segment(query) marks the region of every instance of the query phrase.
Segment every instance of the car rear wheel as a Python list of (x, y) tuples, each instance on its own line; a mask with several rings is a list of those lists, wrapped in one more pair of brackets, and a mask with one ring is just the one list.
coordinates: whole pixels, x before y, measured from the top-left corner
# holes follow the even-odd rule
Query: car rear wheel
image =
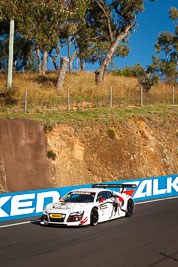
[(131, 217), (133, 213), (134, 205), (134, 203), (132, 199), (129, 199), (128, 201), (127, 208), (126, 217)]
[(93, 208), (91, 212), (90, 221), (91, 225), (93, 226), (97, 225), (99, 217), (97, 208)]

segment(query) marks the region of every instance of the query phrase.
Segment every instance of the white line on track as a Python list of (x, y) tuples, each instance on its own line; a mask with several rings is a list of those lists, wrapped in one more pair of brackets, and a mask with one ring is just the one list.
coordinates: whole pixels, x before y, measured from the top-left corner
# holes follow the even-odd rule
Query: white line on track
[(8, 227), (20, 225), (27, 224), (39, 221), (40, 220), (36, 220), (32, 221), (26, 221), (12, 224), (4, 225), (0, 226), (0, 228), (7, 228)]
[[(178, 196), (175, 196), (173, 197), (158, 199), (149, 200), (141, 202), (135, 202), (135, 206), (136, 205), (151, 203), (161, 201), (167, 200), (174, 199), (178, 198)], [(20, 225), (27, 224), (39, 221), (40, 220), (35, 220), (33, 221), (26, 221), (12, 224), (4, 225), (0, 226), (0, 228), (4, 228)]]
[(27, 221), (23, 222), (11, 224), (0, 226), (0, 228), (4, 228), (18, 225), (27, 224), (31, 222), (32, 221)]

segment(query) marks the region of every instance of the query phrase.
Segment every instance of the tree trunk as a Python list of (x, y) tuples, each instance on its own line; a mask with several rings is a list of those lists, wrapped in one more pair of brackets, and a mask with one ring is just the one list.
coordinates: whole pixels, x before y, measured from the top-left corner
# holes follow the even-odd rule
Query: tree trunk
[(56, 60), (52, 60), (55, 70), (58, 71), (59, 70)]
[(96, 70), (95, 73), (95, 82), (98, 84), (100, 84), (104, 82), (104, 75), (102, 70), (100, 69), (101, 70)]
[(84, 70), (84, 61), (81, 59), (79, 59), (80, 65), (80, 71), (83, 72)]
[(126, 26), (125, 30), (118, 35), (117, 35), (115, 39), (111, 44), (109, 49), (103, 61), (99, 70), (95, 71), (95, 79), (96, 83), (103, 83), (104, 81), (104, 76), (107, 70), (111, 60), (116, 50), (118, 45), (129, 33), (130, 28), (134, 25), (131, 25), (133, 24)]
[(72, 58), (70, 58), (69, 63), (69, 73), (72, 74), (72, 62), (73, 62)]
[(47, 60), (48, 52), (46, 51), (44, 51), (43, 56), (42, 70), (42, 75), (45, 75), (47, 67)]
[(71, 74), (72, 72), (72, 64), (74, 59), (77, 55), (77, 50), (76, 47), (70, 61), (71, 67)]
[(12, 86), (12, 81), (13, 65), (13, 52), (14, 36), (14, 20), (10, 20), (10, 26), (9, 41), (9, 52), (8, 67), (8, 72), (7, 83), (7, 87), (11, 88)]
[(76, 47), (72, 56), (71, 55), (71, 50), (70, 52), (72, 42), (69, 42), (68, 40), (68, 51), (69, 65), (69, 72), (71, 75), (72, 71), (72, 65), (73, 61), (77, 54), (77, 50)]
[(69, 66), (69, 72), (71, 75), (72, 71), (72, 61), (70, 47), (71, 49), (71, 42), (70, 41), (66, 42), (68, 43), (68, 52)]
[(62, 89), (63, 84), (64, 82), (65, 74), (67, 70), (68, 62), (69, 64), (69, 59), (66, 57), (62, 57), (61, 60), (61, 65), (59, 74), (57, 84), (57, 91), (61, 91)]
[(37, 53), (38, 67), (38, 71), (40, 75), (42, 74), (41, 65), (41, 61), (39, 48), (38, 46), (36, 51)]

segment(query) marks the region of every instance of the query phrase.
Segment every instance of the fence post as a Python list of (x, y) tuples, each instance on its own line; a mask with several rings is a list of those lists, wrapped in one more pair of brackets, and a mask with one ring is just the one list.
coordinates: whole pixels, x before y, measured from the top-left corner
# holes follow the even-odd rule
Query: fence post
[(68, 87), (67, 92), (67, 110), (70, 111), (70, 92)]
[(172, 103), (174, 106), (174, 85), (172, 88)]
[(112, 86), (110, 89), (110, 108), (112, 108)]
[(26, 114), (27, 110), (27, 89), (25, 89), (25, 104), (24, 111)]
[(140, 103), (142, 107), (143, 104), (143, 87), (141, 85), (141, 102)]

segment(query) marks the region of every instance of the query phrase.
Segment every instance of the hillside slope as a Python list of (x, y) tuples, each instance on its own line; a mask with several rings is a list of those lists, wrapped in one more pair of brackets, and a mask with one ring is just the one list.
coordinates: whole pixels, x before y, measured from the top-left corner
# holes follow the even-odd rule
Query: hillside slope
[[(160, 116), (156, 115), (151, 118), (135, 116), (121, 124), (118, 120), (112, 122), (80, 123), (68, 121), (54, 125), (52, 129), (46, 133), (42, 123), (38, 121), (27, 119), (0, 119), (0, 192), (7, 192), (28, 190), (55, 187), (119, 180), (140, 178), (176, 174), (178, 173), (178, 116), (174, 114), (170, 116)], [(53, 160), (47, 157), (48, 150), (52, 152), (54, 156)]]

